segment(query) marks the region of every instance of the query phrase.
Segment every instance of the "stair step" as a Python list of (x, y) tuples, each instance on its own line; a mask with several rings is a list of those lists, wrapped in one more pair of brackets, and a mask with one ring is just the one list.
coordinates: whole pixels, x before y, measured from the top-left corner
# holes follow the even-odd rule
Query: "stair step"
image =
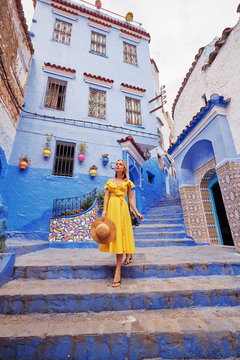
[(231, 357), (237, 359), (240, 355), (240, 307), (222, 308), (218, 307), (195, 308), (184, 309), (144, 311), (119, 311), (95, 313), (59, 314), (1, 315), (0, 339), (0, 351), (2, 359), (52, 359), (56, 360), (69, 359), (78, 359), (101, 360), (106, 359), (135, 360), (160, 357), (166, 359), (207, 359), (214, 358), (223, 359)]
[(33, 241), (29, 240), (16, 240), (10, 239), (6, 241), (7, 251), (9, 253), (13, 253), (17, 256), (19, 256), (37, 251), (48, 248), (49, 247), (49, 243), (48, 241), (44, 241), (34, 240)]
[(108, 311), (133, 310), (146, 310), (180, 308), (186, 307), (213, 306), (239, 306), (240, 286), (240, 276), (206, 276), (198, 278), (197, 282), (195, 277), (164, 279), (123, 279), (121, 287), (117, 288), (111, 288), (111, 279), (88, 281), (90, 280), (31, 280), (27, 281), (23, 280), (19, 280), (11, 281), (0, 289), (0, 314), (21, 314), (37, 312), (40, 313), (64, 313), (71, 312), (73, 313), (95, 311), (93, 312)]
[(150, 239), (137, 239), (135, 242), (135, 244), (137, 248), (148, 247), (157, 247), (180, 246), (196, 246), (196, 244), (193, 240), (189, 239), (183, 239), (155, 239), (154, 240)]
[(135, 243), (140, 237), (147, 239), (165, 239), (169, 238), (174, 239), (179, 239), (186, 238), (187, 235), (185, 231), (180, 231), (176, 232), (172, 231), (166, 232), (167, 231), (161, 232), (162, 231), (140, 232), (134, 232)]
[(183, 224), (184, 226), (184, 222), (183, 218), (169, 219), (156, 219), (158, 218), (154, 219), (149, 217), (150, 218), (146, 218), (144, 215), (144, 224), (158, 224), (162, 225), (167, 224)]
[(185, 231), (185, 226), (181, 224), (162, 224), (164, 225), (156, 224), (142, 224), (134, 228), (134, 233), (140, 232), (159, 231), (164, 232), (168, 232)]

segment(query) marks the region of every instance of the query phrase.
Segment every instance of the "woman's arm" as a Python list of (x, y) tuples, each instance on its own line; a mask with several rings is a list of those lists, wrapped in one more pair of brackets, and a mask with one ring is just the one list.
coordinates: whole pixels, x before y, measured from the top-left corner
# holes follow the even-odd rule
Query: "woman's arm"
[(109, 189), (107, 189), (105, 193), (103, 206), (102, 217), (104, 219), (106, 215), (107, 209), (109, 198)]
[(128, 189), (128, 193), (127, 191), (129, 205), (130, 205), (133, 210), (138, 217), (139, 217), (140, 221), (144, 221), (144, 217), (139, 213), (136, 207), (134, 200), (132, 196), (131, 188), (129, 186)]

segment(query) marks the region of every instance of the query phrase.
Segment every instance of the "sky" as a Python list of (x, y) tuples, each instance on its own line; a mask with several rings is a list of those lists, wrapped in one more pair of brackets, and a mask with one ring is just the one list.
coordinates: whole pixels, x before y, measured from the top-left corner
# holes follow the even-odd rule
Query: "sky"
[[(239, 18), (239, 14), (236, 11), (240, 0), (133, 0), (102, 0), (102, 6), (103, 8), (124, 16), (130, 11), (133, 12), (134, 20), (142, 23), (142, 25), (151, 36), (150, 49), (150, 56), (158, 65), (160, 85), (166, 85), (167, 104), (165, 106), (165, 110), (171, 113), (172, 105), (179, 89), (186, 75), (190, 68), (195, 56), (200, 48), (207, 45), (216, 37), (220, 37), (225, 28), (235, 26)], [(32, 0), (22, 0), (26, 19), (29, 27), (31, 26), (32, 10)], [(86, 5), (82, 0), (75, 0), (76, 3)], [(94, 5), (95, 0), (87, 0)]]

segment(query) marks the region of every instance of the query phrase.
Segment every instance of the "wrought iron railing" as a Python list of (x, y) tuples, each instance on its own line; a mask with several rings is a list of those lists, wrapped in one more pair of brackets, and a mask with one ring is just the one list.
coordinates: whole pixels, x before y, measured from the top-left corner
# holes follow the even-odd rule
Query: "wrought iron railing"
[(94, 190), (88, 193), (75, 197), (71, 197), (59, 199), (54, 199), (53, 204), (52, 217), (59, 217), (80, 214), (90, 208), (93, 204), (97, 196), (97, 188), (94, 189)]

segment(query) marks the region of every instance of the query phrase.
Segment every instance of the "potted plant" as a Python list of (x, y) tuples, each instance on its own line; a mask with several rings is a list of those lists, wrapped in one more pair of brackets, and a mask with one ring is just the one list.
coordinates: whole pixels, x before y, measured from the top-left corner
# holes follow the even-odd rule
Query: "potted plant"
[(95, 177), (97, 173), (97, 167), (98, 166), (92, 165), (89, 170), (90, 170), (90, 175), (93, 177)]
[(31, 161), (31, 160), (29, 156), (27, 155), (24, 156), (20, 158), (19, 159), (19, 165), (20, 169), (26, 169), (29, 163), (30, 165)]
[(86, 142), (80, 142), (79, 147), (79, 151), (80, 153), (78, 154), (78, 158), (80, 162), (84, 161), (85, 157), (85, 151), (87, 147), (86, 144)]
[(102, 157), (102, 161), (104, 166), (107, 165), (108, 161), (109, 162), (108, 154), (102, 154), (101, 157)]
[(43, 156), (48, 158), (51, 154), (50, 144), (52, 139), (53, 134), (45, 134), (46, 138), (46, 145), (44, 149), (43, 150)]

